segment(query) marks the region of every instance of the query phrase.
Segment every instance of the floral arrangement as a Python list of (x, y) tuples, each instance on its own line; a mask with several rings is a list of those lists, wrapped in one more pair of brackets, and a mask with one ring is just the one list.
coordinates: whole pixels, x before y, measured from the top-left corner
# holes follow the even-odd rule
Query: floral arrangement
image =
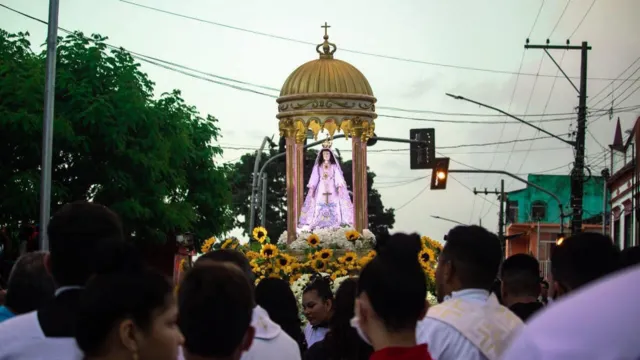
[[(321, 244), (324, 247), (335, 249), (353, 250), (371, 249), (375, 246), (376, 240), (374, 235), (369, 230), (365, 229), (361, 234), (353, 228), (348, 226), (335, 228), (319, 229), (314, 232), (306, 231), (301, 231), (297, 234), (297, 238), (287, 246), (293, 250), (306, 250)], [(287, 244), (287, 233), (285, 230), (278, 240), (278, 244)], [(308, 241), (312, 235), (316, 242), (313, 244)]]
[[(373, 235), (368, 236), (366, 230), (363, 235), (352, 229), (344, 228), (331, 230), (333, 234), (338, 234), (354, 247), (345, 251), (330, 247), (337, 242), (323, 241), (322, 229), (316, 233), (305, 233), (304, 247), (300, 246), (299, 250), (303, 250), (302, 255), (297, 257), (287, 253), (288, 248), (286, 242), (273, 244), (266, 229), (262, 227), (256, 227), (252, 233), (252, 238), (256, 241), (246, 244), (241, 244), (237, 238), (232, 237), (219, 241), (214, 237), (205, 240), (200, 249), (203, 253), (220, 249), (232, 249), (242, 252), (248, 259), (256, 279), (256, 283), (265, 278), (280, 278), (289, 282), (297, 300), (301, 302), (303, 289), (308, 283), (312, 274), (319, 273), (329, 277), (333, 281), (332, 288), (335, 294), (342, 281), (350, 277), (357, 276), (362, 268), (377, 255), (373, 249), (359, 256), (354, 249), (366, 249), (364, 245), (355, 246), (358, 242), (372, 244), (376, 242)], [(424, 235), (421, 239), (423, 246), (418, 258), (425, 272), (429, 293), (427, 299), (431, 304), (436, 301), (433, 295), (435, 288), (435, 272), (438, 256), (442, 250), (442, 244)]]

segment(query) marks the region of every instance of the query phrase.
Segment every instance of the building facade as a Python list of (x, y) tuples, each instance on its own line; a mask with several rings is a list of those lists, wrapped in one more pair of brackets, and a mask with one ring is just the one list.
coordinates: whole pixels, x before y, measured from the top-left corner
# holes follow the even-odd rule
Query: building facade
[(618, 117), (613, 143), (609, 148), (608, 170), (610, 175), (607, 181), (607, 187), (611, 195), (611, 211), (609, 215), (610, 234), (615, 244), (621, 249), (639, 245), (638, 238), (639, 233), (638, 228), (640, 223), (639, 218), (640, 214), (637, 210), (640, 198), (638, 183), (638, 171), (636, 161), (638, 154), (638, 149), (636, 145), (639, 134), (638, 124), (640, 118), (636, 119), (631, 129), (625, 133), (626, 140), (623, 137), (620, 120)]
[[(505, 255), (506, 257), (519, 253), (531, 254), (540, 261), (542, 274), (546, 277), (549, 270), (550, 253), (561, 233), (568, 234), (570, 218), (563, 219), (564, 232), (561, 231), (561, 218), (560, 207), (556, 200), (547, 194), (531, 186), (518, 190), (507, 193), (507, 207), (505, 211), (507, 221)], [(603, 215), (609, 212), (609, 205), (605, 197), (605, 181), (603, 177), (591, 176), (584, 184), (583, 207), (583, 231), (598, 232), (603, 232)], [(569, 175), (558, 175), (530, 174), (526, 180), (553, 193), (561, 200), (565, 215), (570, 213), (571, 180)]]

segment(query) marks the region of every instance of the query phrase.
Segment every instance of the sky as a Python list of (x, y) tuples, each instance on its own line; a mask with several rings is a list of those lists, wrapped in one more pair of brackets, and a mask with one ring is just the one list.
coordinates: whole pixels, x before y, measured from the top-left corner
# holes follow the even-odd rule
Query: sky
[[(555, 138), (478, 147), (454, 146), (528, 139), (541, 136), (536, 130), (470, 103), (446, 97), (445, 92), (459, 95), (517, 114), (554, 134), (566, 134), (575, 130), (577, 92), (542, 50), (524, 50), (525, 38), (533, 44), (564, 44), (569, 37), (573, 46), (587, 40), (593, 48), (588, 54), (588, 105), (591, 111), (586, 142), (587, 163), (595, 175), (605, 166), (606, 148), (612, 141), (617, 116), (624, 130), (632, 127), (640, 111), (627, 109), (640, 103), (640, 58), (639, 0), (460, 0), (456, 1), (412, 0), (326, 0), (322, 3), (301, 1), (215, 0), (130, 0), (135, 3), (206, 21), (199, 21), (144, 8), (118, 0), (60, 0), (59, 25), (63, 28), (108, 36), (110, 44), (204, 72), (279, 90), (289, 74), (303, 63), (317, 58), (314, 44), (322, 42), (324, 21), (329, 22), (330, 41), (338, 45), (335, 57), (355, 65), (368, 79), (378, 100), (376, 132), (379, 136), (407, 138), (411, 128), (436, 128), (436, 151), (451, 158), (451, 169), (502, 169), (525, 177), (528, 173), (568, 174), (574, 153), (570, 147)], [(501, 177), (496, 175), (452, 174), (445, 191), (429, 191), (428, 170), (409, 170), (408, 145), (377, 143), (368, 156), (369, 168), (376, 173), (375, 187), (380, 191), (385, 206), (396, 208), (395, 231), (416, 232), (440, 240), (454, 224), (431, 217), (436, 216), (467, 224), (479, 224), (496, 231), (499, 218), (496, 195), (475, 196), (471, 189), (498, 189)], [(277, 104), (272, 97), (238, 90), (143, 62), (142, 68), (156, 84), (157, 94), (180, 88), (186, 101), (220, 120), (225, 161), (233, 161), (260, 145), (263, 136), (277, 135)], [(9, 32), (28, 31), (35, 49), (45, 42), (46, 26), (0, 7), (0, 27)], [(46, 21), (48, 14), (48, 0), (0, 0), (2, 4)], [(580, 51), (551, 50), (551, 54), (579, 87)], [(349, 159), (349, 142), (337, 139), (333, 144)], [(526, 185), (505, 177), (506, 191), (522, 188)], [(613, 120), (597, 110), (613, 106)], [(275, 96), (277, 91), (241, 85)], [(400, 108), (409, 111), (387, 110), (380, 107)]]

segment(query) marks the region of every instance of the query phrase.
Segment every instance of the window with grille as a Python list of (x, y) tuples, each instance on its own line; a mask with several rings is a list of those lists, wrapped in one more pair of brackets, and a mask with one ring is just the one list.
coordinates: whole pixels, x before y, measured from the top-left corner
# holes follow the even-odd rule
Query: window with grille
[(545, 219), (546, 217), (546, 213), (547, 207), (546, 203), (545, 203), (541, 201), (536, 201), (532, 203), (531, 212), (531, 216), (534, 222), (535, 221), (541, 221)]

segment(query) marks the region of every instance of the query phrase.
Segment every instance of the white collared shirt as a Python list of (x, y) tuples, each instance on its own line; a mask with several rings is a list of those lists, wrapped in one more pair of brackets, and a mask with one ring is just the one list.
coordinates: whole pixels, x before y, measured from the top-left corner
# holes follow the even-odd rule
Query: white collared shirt
[(640, 265), (609, 276), (599, 280), (593, 284), (561, 298), (538, 314), (520, 331), (501, 358), (505, 360), (560, 360), (569, 359), (592, 360), (617, 360), (640, 359), (640, 344), (638, 340), (640, 329), (640, 290), (637, 286), (640, 282)]
[[(486, 358), (477, 347), (455, 328), (448, 324), (432, 318), (426, 317), (417, 324), (416, 337), (418, 344), (427, 344), (431, 355), (433, 359), (442, 360), (487, 360)], [(485, 303), (488, 299), (490, 295), (488, 291), (480, 289), (467, 289), (452, 293), (451, 298), (461, 298), (468, 301)]]

